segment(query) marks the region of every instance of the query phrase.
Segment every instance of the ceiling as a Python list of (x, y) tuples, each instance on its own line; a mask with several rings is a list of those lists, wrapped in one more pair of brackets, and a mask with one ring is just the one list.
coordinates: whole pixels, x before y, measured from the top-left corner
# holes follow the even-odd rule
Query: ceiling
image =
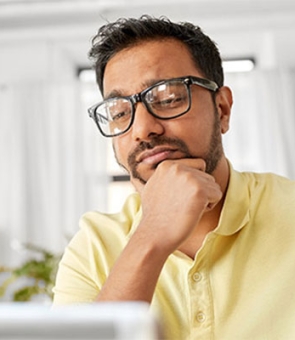
[[(70, 49), (76, 59), (82, 58), (80, 51), (88, 50), (88, 46), (73, 47), (80, 42), (86, 44), (95, 33), (98, 27), (107, 21), (111, 21), (121, 17), (137, 17), (143, 14), (158, 16), (164, 15), (176, 21), (191, 21), (200, 26), (221, 45), (223, 51), (229, 55), (238, 49), (243, 53), (251, 54), (254, 49), (261, 49), (264, 58), (268, 58), (268, 51), (274, 47), (278, 50), (279, 59), (294, 63), (295, 49), (295, 0), (289, 0), (147, 0), (0, 0), (0, 44), (10, 42), (17, 39), (49, 39), (55, 43), (59, 41)], [(261, 46), (263, 40), (263, 49)]]
[[(111, 20), (121, 16), (137, 16), (146, 13), (157, 15), (166, 15), (173, 18), (185, 19), (194, 17), (199, 18), (203, 21), (208, 20), (214, 23), (213, 19), (217, 20), (218, 24), (221, 22), (226, 25), (226, 18), (239, 19), (243, 22), (246, 18), (255, 19), (262, 22), (271, 20), (275, 26), (277, 22), (289, 24), (295, 17), (295, 0), (177, 0), (104, 0), (0, 0), (0, 29), (14, 29), (17, 27), (32, 27), (62, 24), (83, 23), (88, 23), (94, 20), (103, 19)], [(287, 18), (287, 22), (283, 19)]]

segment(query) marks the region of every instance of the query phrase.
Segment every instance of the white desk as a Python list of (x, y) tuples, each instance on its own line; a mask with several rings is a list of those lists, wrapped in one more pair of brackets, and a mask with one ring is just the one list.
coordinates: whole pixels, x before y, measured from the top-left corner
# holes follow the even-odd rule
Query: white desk
[(154, 340), (158, 338), (158, 326), (156, 321), (149, 311), (148, 304), (135, 302), (111, 303), (107, 302), (88, 305), (71, 306), (54, 308), (40, 304), (28, 303), (0, 303), (0, 340), (64, 340), (66, 339), (77, 340)]

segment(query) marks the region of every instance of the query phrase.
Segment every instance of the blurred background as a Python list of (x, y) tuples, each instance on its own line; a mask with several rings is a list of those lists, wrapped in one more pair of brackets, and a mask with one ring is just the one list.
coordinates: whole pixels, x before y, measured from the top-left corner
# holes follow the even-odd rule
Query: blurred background
[(224, 61), (226, 84), (232, 88), (234, 97), (231, 129), (224, 138), (225, 152), (237, 170), (270, 171), (295, 179), (295, 161), (294, 156), (295, 136), (295, 2), (286, 0), (73, 0), (0, 0), (0, 265), (13, 266), (24, 260), (29, 253), (21, 245), (28, 243), (59, 253), (78, 229), (79, 217), (86, 211), (95, 209), (110, 212), (120, 209), (125, 197), (133, 190), (128, 183), (128, 178), (115, 163), (109, 141), (101, 137), (93, 121), (88, 117), (87, 108), (100, 100), (87, 54), (91, 45), (91, 39), (102, 24), (120, 17), (137, 17), (143, 14), (158, 16), (164, 15), (175, 21), (191, 21), (201, 27), (219, 46)]

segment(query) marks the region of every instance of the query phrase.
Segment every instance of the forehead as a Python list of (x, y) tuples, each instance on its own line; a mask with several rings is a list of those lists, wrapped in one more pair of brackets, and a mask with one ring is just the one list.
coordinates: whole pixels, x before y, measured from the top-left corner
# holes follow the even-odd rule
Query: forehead
[(125, 95), (130, 95), (143, 90), (146, 87), (160, 80), (190, 75), (203, 76), (197, 68), (190, 52), (186, 46), (181, 42), (175, 39), (162, 39), (142, 42), (122, 50), (113, 56), (107, 64), (104, 75), (104, 95), (107, 96), (109, 92), (117, 91)]

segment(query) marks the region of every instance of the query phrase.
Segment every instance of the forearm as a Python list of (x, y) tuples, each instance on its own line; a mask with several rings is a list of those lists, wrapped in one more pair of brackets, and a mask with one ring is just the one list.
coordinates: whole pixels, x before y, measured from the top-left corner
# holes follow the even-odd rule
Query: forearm
[(149, 240), (148, 237), (137, 231), (132, 237), (115, 264), (109, 276), (97, 298), (98, 301), (142, 301), (151, 302), (158, 279), (164, 264), (169, 254), (169, 253), (163, 251), (160, 247)]

